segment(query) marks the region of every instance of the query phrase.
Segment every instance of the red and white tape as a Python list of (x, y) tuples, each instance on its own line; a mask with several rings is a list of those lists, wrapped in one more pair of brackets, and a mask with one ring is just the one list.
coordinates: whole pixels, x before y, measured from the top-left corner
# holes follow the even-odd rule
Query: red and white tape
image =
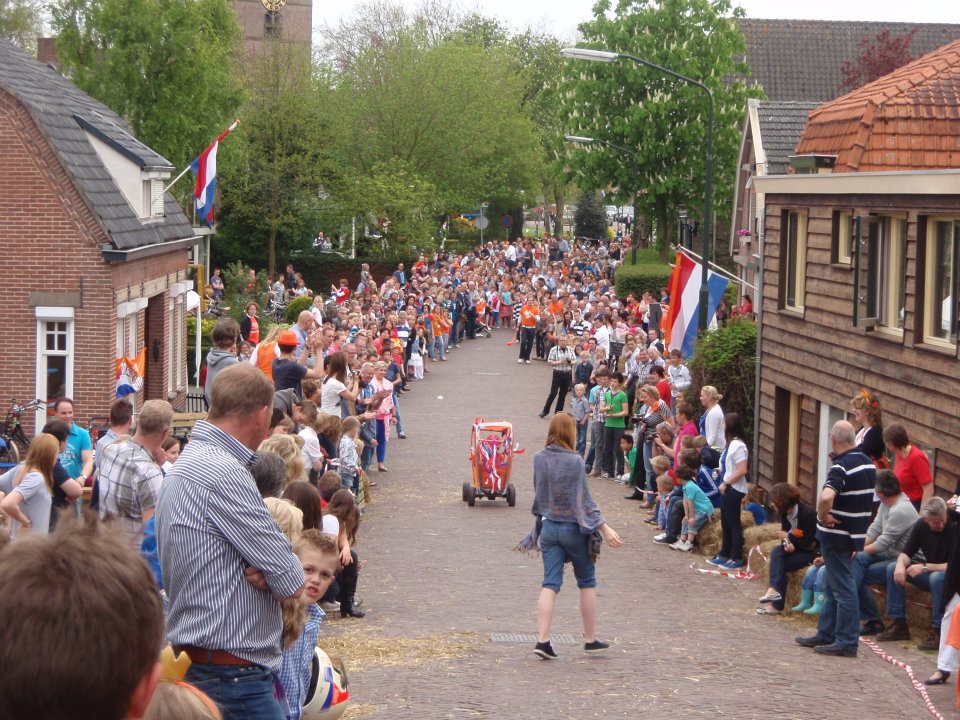
[(860, 642), (870, 648), (877, 656), (896, 667), (903, 669), (907, 674), (913, 687), (918, 691), (922, 698), (927, 709), (933, 717), (939, 720), (947, 720), (938, 710), (931, 700), (924, 684), (916, 679), (913, 670), (911, 666), (887, 654), (881, 647), (871, 640), (865, 637), (861, 637)]
[(760, 546), (756, 545), (749, 553), (746, 568), (742, 568), (732, 572), (724, 570), (701, 568), (696, 567), (694, 563), (689, 567), (700, 574), (724, 577), (741, 580), (755, 580), (759, 579), (760, 575), (752, 570), (751, 566), (755, 553), (767, 561), (767, 559)]

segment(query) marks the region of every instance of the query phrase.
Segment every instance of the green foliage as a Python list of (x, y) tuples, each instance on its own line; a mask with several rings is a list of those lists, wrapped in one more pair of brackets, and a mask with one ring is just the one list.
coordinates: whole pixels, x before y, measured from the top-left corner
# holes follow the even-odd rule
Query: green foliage
[(43, 3), (39, 0), (0, 0), (0, 37), (8, 39), (26, 52), (31, 55), (35, 54), (37, 38), (42, 34), (43, 26)]
[(670, 265), (660, 260), (658, 253), (655, 248), (637, 248), (637, 262), (634, 266), (630, 261), (632, 254), (625, 250), (623, 262), (616, 271), (615, 280), (617, 295), (622, 298), (630, 294), (639, 298), (642, 293), (649, 290), (655, 294), (663, 287), (668, 287), (672, 269)]
[(354, 167), (357, 177), (369, 176), (378, 165), (399, 157), (409, 173), (435, 188), (432, 206), (450, 214), (475, 206), (479, 200), (509, 199), (536, 186), (541, 161), (534, 124), (520, 107), (524, 86), (515, 55), (498, 44), (486, 44), (469, 35), (433, 35), (420, 26), (406, 26), (353, 54), (350, 64), (335, 76), (334, 105), (337, 109), (336, 144), (343, 164)]
[[(705, 183), (705, 148), (708, 112), (707, 95), (699, 88), (626, 59), (611, 63), (595, 63), (571, 59), (566, 62), (558, 96), (567, 132), (601, 139), (627, 148), (631, 155), (605, 145), (571, 148), (570, 165), (576, 172), (578, 182), (586, 191), (613, 184), (619, 187), (623, 196), (638, 193), (637, 204), (642, 215), (656, 219), (658, 243), (665, 252), (672, 238), (674, 209), (683, 205), (701, 216)], [(761, 94), (738, 78), (749, 76), (749, 69), (743, 61), (747, 45), (734, 20), (744, 15), (740, 7), (732, 11), (730, 0), (600, 0), (593, 6), (594, 18), (580, 25), (581, 45), (630, 54), (699, 81), (712, 90), (716, 107), (714, 127), (714, 215), (728, 216), (746, 97)]]
[(305, 310), (309, 310), (313, 303), (313, 298), (304, 296), (295, 298), (289, 302), (286, 308), (284, 320), (288, 324), (292, 325), (297, 321), (299, 314)]
[(279, 41), (267, 41), (260, 47), (250, 71), (250, 101), (243, 109), (242, 133), (231, 141), (229, 152), (222, 152), (218, 159), (223, 159), (221, 231), (235, 256), (265, 264), (271, 276), (276, 272), (276, 255), (310, 247), (316, 229), (325, 186), (340, 187), (341, 173), (329, 156), (329, 116), (333, 113), (323, 80), (313, 75), (308, 59), (297, 45)]
[(605, 210), (602, 200), (597, 192), (592, 191), (582, 193), (578, 202), (575, 217), (575, 236), (593, 239), (605, 237), (608, 225)]
[(243, 97), (236, 69), (240, 32), (231, 2), (224, 0), (59, 0), (50, 5), (51, 22), (64, 72), (79, 87), (111, 108), (128, 121), (135, 136), (178, 167), (183, 167), (209, 145), (230, 122)]
[(262, 308), (265, 304), (269, 290), (269, 281), (267, 275), (262, 269), (251, 278), (252, 269), (241, 262), (230, 263), (223, 271), (224, 285), (224, 302), (229, 308), (228, 315), (239, 321), (244, 314), (246, 306), (252, 301)]
[[(216, 320), (212, 319), (201, 319), (201, 344), (204, 344), (210, 340)], [(187, 335), (194, 338), (196, 334), (196, 315), (192, 313), (188, 315), (186, 322), (187, 326)]]
[(756, 369), (757, 326), (754, 321), (747, 319), (731, 319), (726, 325), (707, 333), (699, 339), (694, 354), (689, 363), (692, 383), (686, 395), (693, 407), (699, 407), (699, 389), (704, 385), (714, 385), (723, 396), (722, 405), (724, 412), (736, 412), (743, 418), (747, 444), (752, 447)]
[(449, 222), (448, 237), (454, 239), (479, 238), (479, 232), (471, 222), (465, 218), (459, 216), (452, 218)]
[(436, 187), (415, 172), (409, 164), (395, 157), (386, 161), (375, 163), (368, 174), (360, 179), (357, 185), (354, 206), (365, 208), (374, 215), (380, 232), (385, 240), (388, 252), (395, 252), (397, 248), (408, 243), (423, 247), (434, 246), (439, 229), (434, 217), (440, 209), (433, 204), (437, 201)]

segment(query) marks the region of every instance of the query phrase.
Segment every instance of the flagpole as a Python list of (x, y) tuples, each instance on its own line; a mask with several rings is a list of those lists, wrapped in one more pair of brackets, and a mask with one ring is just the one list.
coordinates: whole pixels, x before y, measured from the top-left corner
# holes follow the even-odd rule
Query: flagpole
[[(707, 265), (717, 273), (732, 281), (747, 287), (756, 292), (756, 286), (745, 281), (735, 276), (725, 269), (712, 262), (708, 261)], [(689, 249), (678, 245), (678, 250), (686, 255), (698, 263), (702, 261), (701, 256)]]
[[(190, 162), (180, 173), (164, 190), (164, 192), (169, 192), (172, 187), (185, 175), (189, 172), (192, 166)], [(214, 142), (220, 142), (241, 123), (237, 118), (224, 132), (220, 134)]]

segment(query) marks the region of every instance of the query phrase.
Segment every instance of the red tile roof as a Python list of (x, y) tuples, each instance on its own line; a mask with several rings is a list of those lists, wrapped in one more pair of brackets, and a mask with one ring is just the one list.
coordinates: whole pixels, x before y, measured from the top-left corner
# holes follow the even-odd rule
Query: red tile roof
[(838, 156), (834, 172), (856, 172), (960, 168), (960, 39), (928, 54), (877, 80), (821, 106), (812, 112), (797, 148), (797, 154), (830, 154)]

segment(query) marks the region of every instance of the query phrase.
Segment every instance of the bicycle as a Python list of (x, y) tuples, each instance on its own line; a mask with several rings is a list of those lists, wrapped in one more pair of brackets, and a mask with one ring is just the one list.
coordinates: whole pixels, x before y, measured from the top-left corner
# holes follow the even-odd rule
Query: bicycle
[(44, 400), (36, 399), (21, 405), (13, 398), (0, 432), (0, 463), (15, 464), (20, 463), (21, 448), (25, 453), (30, 442), (23, 430), (21, 418), (25, 412), (47, 406)]

